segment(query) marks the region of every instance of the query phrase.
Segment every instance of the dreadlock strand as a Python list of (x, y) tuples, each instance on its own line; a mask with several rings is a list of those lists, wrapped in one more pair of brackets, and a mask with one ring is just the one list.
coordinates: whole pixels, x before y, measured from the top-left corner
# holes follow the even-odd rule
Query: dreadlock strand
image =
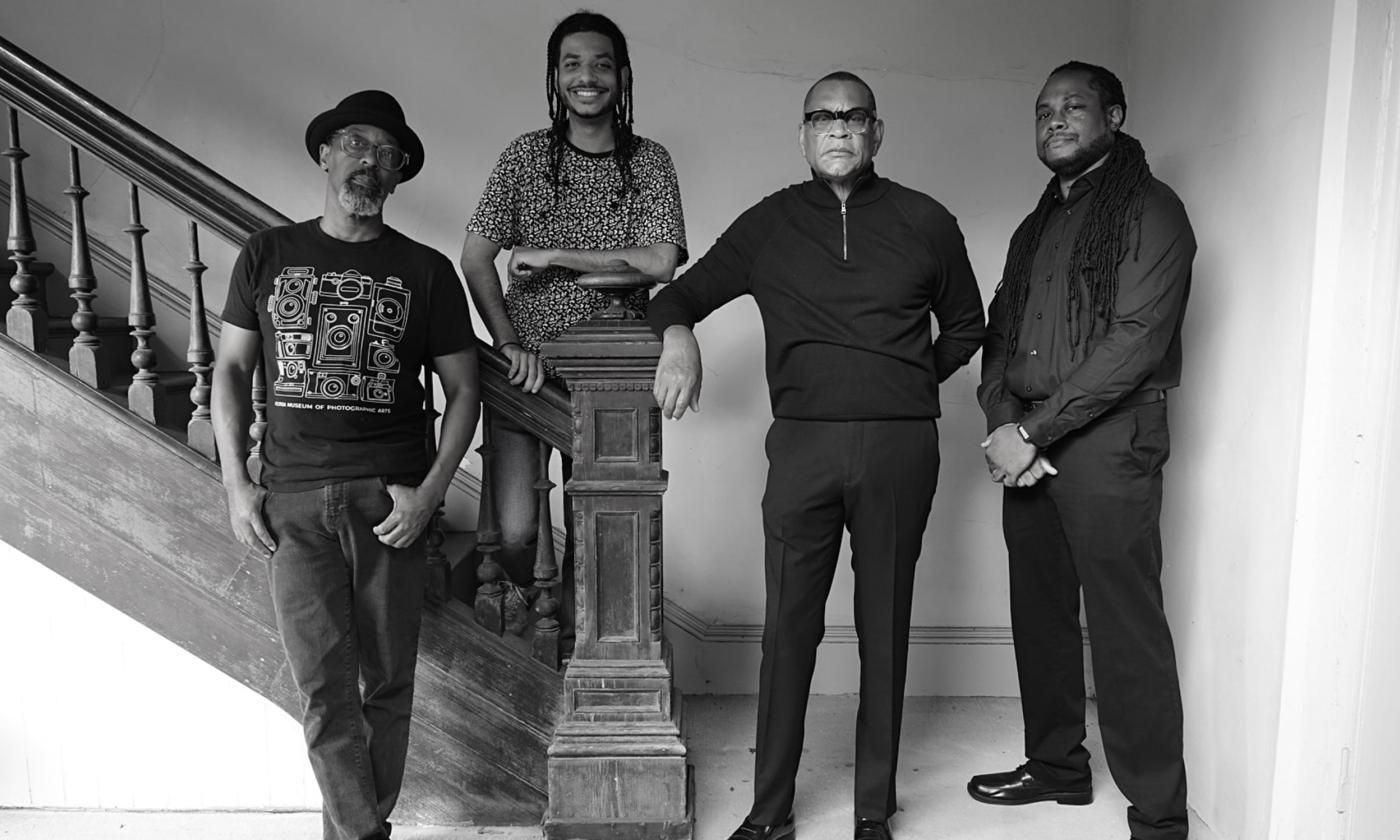
[(1084, 338), (1090, 338), (1111, 319), (1116, 301), (1119, 277), (1118, 267), (1130, 252), (1135, 260), (1140, 250), (1142, 220), (1147, 189), (1151, 176), (1142, 147), (1135, 138), (1120, 132), (1105, 164), (1103, 173), (1070, 254), (1070, 265), (1076, 268), (1075, 276), (1082, 276), (1088, 299), (1088, 326), (1079, 324), (1080, 303), (1078, 283), (1070, 283), (1066, 315), (1072, 321), (1071, 350), (1072, 358)]
[[(1140, 143), (1128, 134), (1119, 132), (1071, 249), (1069, 260), (1071, 281), (1066, 290), (1066, 331), (1072, 359), (1076, 357), (1085, 340), (1093, 337), (1113, 316), (1119, 285), (1119, 265), (1131, 255), (1135, 261), (1140, 254), (1143, 216), (1151, 172)], [(1004, 298), (1010, 333), (1009, 353), (1016, 353), (1026, 305), (1032, 265), (1044, 230), (1059, 201), (1058, 178), (1052, 177), (1034, 210), (1018, 226), (1011, 239), (1002, 280), (996, 293)], [(1081, 312), (1087, 309), (1088, 325), (1082, 323)]]
[(612, 124), (614, 135), (614, 159), (619, 169), (620, 183), (618, 194), (619, 202), (626, 203), (634, 188), (633, 172), (631, 163), (635, 145), (632, 127), (632, 87), (630, 77), (623, 86), (613, 110)]
[(546, 93), (548, 115), (550, 120), (549, 136), (549, 179), (553, 194), (553, 201), (557, 205), (559, 198), (560, 175), (563, 157), (563, 142), (567, 117), (567, 113), (557, 89), (557, 68), (552, 58), (552, 49), (547, 48)]

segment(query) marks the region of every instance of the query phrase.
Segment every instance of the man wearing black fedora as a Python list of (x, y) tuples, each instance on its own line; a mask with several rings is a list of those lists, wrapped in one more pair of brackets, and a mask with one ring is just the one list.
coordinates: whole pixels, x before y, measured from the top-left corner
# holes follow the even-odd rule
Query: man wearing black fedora
[[(372, 90), (353, 94), (309, 122), (305, 149), (327, 174), (322, 216), (254, 234), (240, 253), (230, 281), (211, 405), (232, 530), (240, 541), (267, 559), (275, 615), (294, 680), (304, 700), (303, 724), (311, 764), (322, 794), (324, 840), (384, 840), (401, 784), (406, 758), (426, 562), (425, 532), (473, 435), (479, 414), (475, 344), (462, 285), (449, 259), (384, 224), (384, 200), (423, 168), (424, 148), (392, 95)], [(252, 376), (260, 358), (267, 375), (267, 420), (258, 482), (250, 478), (246, 465)], [(428, 439), (421, 370), (430, 362), (446, 397), (436, 449)]]

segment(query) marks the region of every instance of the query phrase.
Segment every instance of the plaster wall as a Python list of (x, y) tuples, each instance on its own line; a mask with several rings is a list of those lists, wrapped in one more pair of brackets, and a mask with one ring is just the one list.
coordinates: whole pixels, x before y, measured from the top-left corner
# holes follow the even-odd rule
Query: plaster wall
[[(986, 300), (997, 283), (1009, 233), (1034, 202), (1046, 178), (1030, 141), (1032, 101), (1049, 67), (1074, 56), (1120, 69), (1154, 167), (1184, 195), (1202, 233), (1214, 230), (1198, 205), (1219, 199), (1232, 225), (1263, 242), (1270, 227), (1249, 218), (1245, 200), (1224, 185), (1269, 184), (1274, 207), (1307, 207), (1306, 189), (1269, 180), (1288, 151), (1308, 151), (1302, 139), (1254, 161), (1257, 144), (1235, 140), (1230, 152), (1247, 174), (1232, 182), (1166, 114), (1191, 90), (1176, 75), (1201, 73), (1164, 47), (1146, 46), (1146, 59), (1129, 50), (1130, 32), (1145, 41), (1158, 25), (1176, 42), (1198, 43), (1202, 58), (1232, 67), (1255, 59), (1229, 53), (1225, 33), (1211, 33), (1215, 16), (1276, 65), (1289, 59), (1244, 26), (1246, 15), (1196, 2), (1196, 23), (1181, 24), (1148, 4), (1132, 7), (1107, 0), (1071, 0), (1052, 6), (1030, 0), (880, 0), (871, 3), (605, 0), (593, 6), (615, 17), (629, 36), (636, 81), (637, 131), (669, 148), (680, 176), (691, 254), (698, 257), (738, 213), (764, 195), (808, 175), (795, 143), (802, 96), (811, 81), (835, 67), (856, 70), (874, 86), (888, 131), (877, 165), (882, 173), (937, 197), (959, 217)], [(455, 257), (468, 218), (499, 152), (512, 137), (545, 124), (543, 45), (551, 25), (574, 7), (537, 0), (479, 2), (342, 0), (207, 2), (8, 0), (0, 11), (0, 29), (9, 39), (295, 219), (319, 213), (324, 182), (300, 145), (307, 119), (351, 91), (376, 86), (396, 93), (427, 145), (427, 167), (389, 202), (389, 223)], [(667, 428), (667, 594), (690, 615), (699, 637), (676, 631), (678, 677), (686, 690), (753, 691), (763, 598), (758, 507), (764, 475), (761, 443), (769, 418), (759, 322), (751, 302), (737, 301), (699, 327), (707, 381), (701, 412)], [(1213, 485), (1213, 467), (1246, 441), (1260, 402), (1230, 392), (1230, 379), (1205, 361), (1228, 349), (1267, 350), (1227, 332), (1221, 305), (1247, 312), (1257, 295), (1224, 284), (1246, 257), (1205, 235), (1190, 328), (1194, 371), (1173, 418), (1183, 430), (1168, 499), (1173, 562), (1168, 587), (1184, 642), (1188, 689), (1197, 708), (1224, 682), (1244, 700), (1267, 698), (1268, 682), (1232, 672), (1248, 647), (1250, 666), (1278, 679), (1252, 652), (1264, 648), (1279, 593), (1254, 595), (1251, 615), (1202, 617), (1189, 599), (1219, 604), (1216, 575), (1237, 587), (1268, 567), (1267, 499), (1250, 508), (1245, 525), (1229, 522), (1230, 492)], [(999, 495), (981, 466), (982, 420), (974, 400), (977, 361), (943, 387), (941, 488), (927, 534), (916, 599), (911, 693), (1013, 694)], [(850, 576), (843, 560), (827, 611), (834, 632), (820, 659), (816, 690), (842, 693), (855, 688)], [(84, 163), (92, 230), (121, 246), (127, 199), (122, 179), (94, 163)], [(183, 219), (145, 203), (148, 260), (169, 279), (179, 279), (185, 256)], [(35, 147), (29, 192), (57, 209), (63, 209), (64, 151)], [(1300, 301), (1283, 296), (1259, 316), (1285, 357)], [(208, 299), (218, 309), (233, 252), (205, 241)], [(1195, 747), (1241, 723), (1242, 713), (1221, 718), (1202, 709)], [(1222, 439), (1206, 430), (1221, 398), (1237, 425)], [(1238, 129), (1246, 135), (1278, 112), (1260, 103)], [(1241, 650), (1217, 652), (1207, 643), (1215, 633), (1239, 634)], [(72, 664), (56, 654), (31, 658), (38, 673)], [(1209, 546), (1185, 527), (1207, 526), (1218, 540)], [(1210, 107), (1228, 112), (1232, 85)], [(125, 313), (124, 300), (103, 300), (110, 313)], [(1230, 371), (1255, 377), (1253, 368), (1238, 360)], [(1268, 280), (1248, 257), (1255, 287)], [(1288, 253), (1268, 263), (1287, 272)], [(67, 254), (49, 255), (63, 272)]]
[(300, 724), (265, 699), (5, 543), (0, 544), (0, 650), (10, 672), (24, 677), (7, 681), (5, 702), (0, 705), (0, 807), (77, 808), (125, 810), (319, 810), (320, 798), (304, 749)]
[(1157, 175), (1176, 189), (1188, 206), (1200, 245), (1185, 332), (1186, 368), (1172, 407), (1173, 447), (1163, 525), (1168, 551), (1164, 581), (1183, 682), (1192, 807), (1224, 837), (1266, 837), (1271, 780), (1276, 760), (1289, 579), (1299, 481), (1301, 424), (1318, 213), (1319, 183), (1333, 3), (1251, 0), (1226, 4), (1194, 0), (1177, 4), (1133, 3), (1130, 40), (1136, 89), (1129, 87), (1129, 129), (1143, 138)]
[[(882, 173), (939, 197), (959, 218), (987, 299), (997, 281), (1009, 232), (1033, 203), (1045, 179), (1030, 144), (1030, 106), (1047, 69), (1070, 56), (1125, 67), (1128, 10), (1106, 0), (1075, 0), (1053, 8), (1028, 0), (848, 3), (721, 1), (713, 4), (602, 2), (628, 33), (635, 70), (637, 131), (668, 146), (679, 172), (692, 254), (698, 257), (739, 212), (770, 192), (808, 175), (796, 144), (800, 102), (809, 82), (837, 66), (862, 72), (874, 87), (888, 128), (878, 165)], [(5, 36), (296, 219), (319, 213), (324, 183), (300, 145), (307, 119), (352, 90), (378, 86), (395, 92), (427, 144), (427, 166), (389, 204), (390, 223), (455, 257), (463, 226), (500, 151), (516, 134), (544, 125), (544, 43), (550, 26), (570, 8), (541, 0), (465, 4), (251, 0), (239, 4), (14, 0), (0, 14)], [(667, 428), (666, 461), (672, 478), (667, 500), (668, 596), (706, 624), (738, 628), (739, 643), (755, 647), (763, 601), (758, 506), (765, 474), (761, 443), (770, 415), (760, 363), (762, 348), (757, 312), (747, 300), (734, 303), (700, 327), (707, 383), (701, 413)], [(1008, 621), (998, 494), (981, 467), (982, 421), (974, 399), (976, 361), (943, 387), (941, 490), (926, 537), (914, 621), (928, 631), (915, 650), (963, 645), (941, 628), (1004, 628)], [(916, 659), (913, 676), (918, 689), (943, 693), (1014, 692), (1006, 633), (993, 644)], [(85, 168), (93, 230), (121, 241), (126, 195), (121, 179), (92, 162)], [(174, 280), (185, 257), (181, 219), (149, 220), (148, 259)], [(66, 167), (31, 171), (31, 193), (61, 208)], [(207, 297), (217, 309), (232, 252), (207, 244)], [(822, 690), (854, 690), (853, 657), (823, 658)], [(829, 622), (851, 625), (851, 574), (843, 567), (830, 600)], [(731, 672), (707, 642), (692, 660), (701, 686)], [(725, 685), (752, 691), (752, 678)], [(947, 654), (968, 664), (946, 667)]]

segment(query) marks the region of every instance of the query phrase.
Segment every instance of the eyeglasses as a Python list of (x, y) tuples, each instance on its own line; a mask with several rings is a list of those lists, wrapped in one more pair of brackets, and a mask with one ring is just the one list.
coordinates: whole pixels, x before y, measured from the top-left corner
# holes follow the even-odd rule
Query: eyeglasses
[(820, 134), (827, 134), (831, 132), (834, 124), (838, 120), (844, 123), (847, 130), (853, 134), (864, 134), (876, 119), (875, 115), (867, 109), (861, 108), (854, 108), (844, 111), (816, 110), (804, 113), (804, 121), (811, 124), (814, 130)]
[(384, 144), (376, 144), (356, 133), (343, 131), (337, 133), (341, 149), (347, 154), (356, 157), (362, 157), (371, 151), (379, 166), (390, 171), (399, 171), (409, 164), (411, 156), (398, 147)]

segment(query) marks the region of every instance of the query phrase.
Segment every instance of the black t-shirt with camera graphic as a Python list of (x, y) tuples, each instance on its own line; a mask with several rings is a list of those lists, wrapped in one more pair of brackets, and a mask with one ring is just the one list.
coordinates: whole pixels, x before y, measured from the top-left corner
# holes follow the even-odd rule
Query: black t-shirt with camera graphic
[(235, 263), (223, 316), (227, 323), (262, 334), (268, 425), (262, 448), (263, 482), (274, 491), (299, 491), (354, 478), (382, 476), (399, 482), (418, 483), (429, 467), (421, 370), (425, 360), (463, 350), (475, 342), (464, 291), (453, 266), (445, 256), (388, 228), (374, 241), (351, 243), (326, 235), (316, 219), (260, 232), (249, 239)]

